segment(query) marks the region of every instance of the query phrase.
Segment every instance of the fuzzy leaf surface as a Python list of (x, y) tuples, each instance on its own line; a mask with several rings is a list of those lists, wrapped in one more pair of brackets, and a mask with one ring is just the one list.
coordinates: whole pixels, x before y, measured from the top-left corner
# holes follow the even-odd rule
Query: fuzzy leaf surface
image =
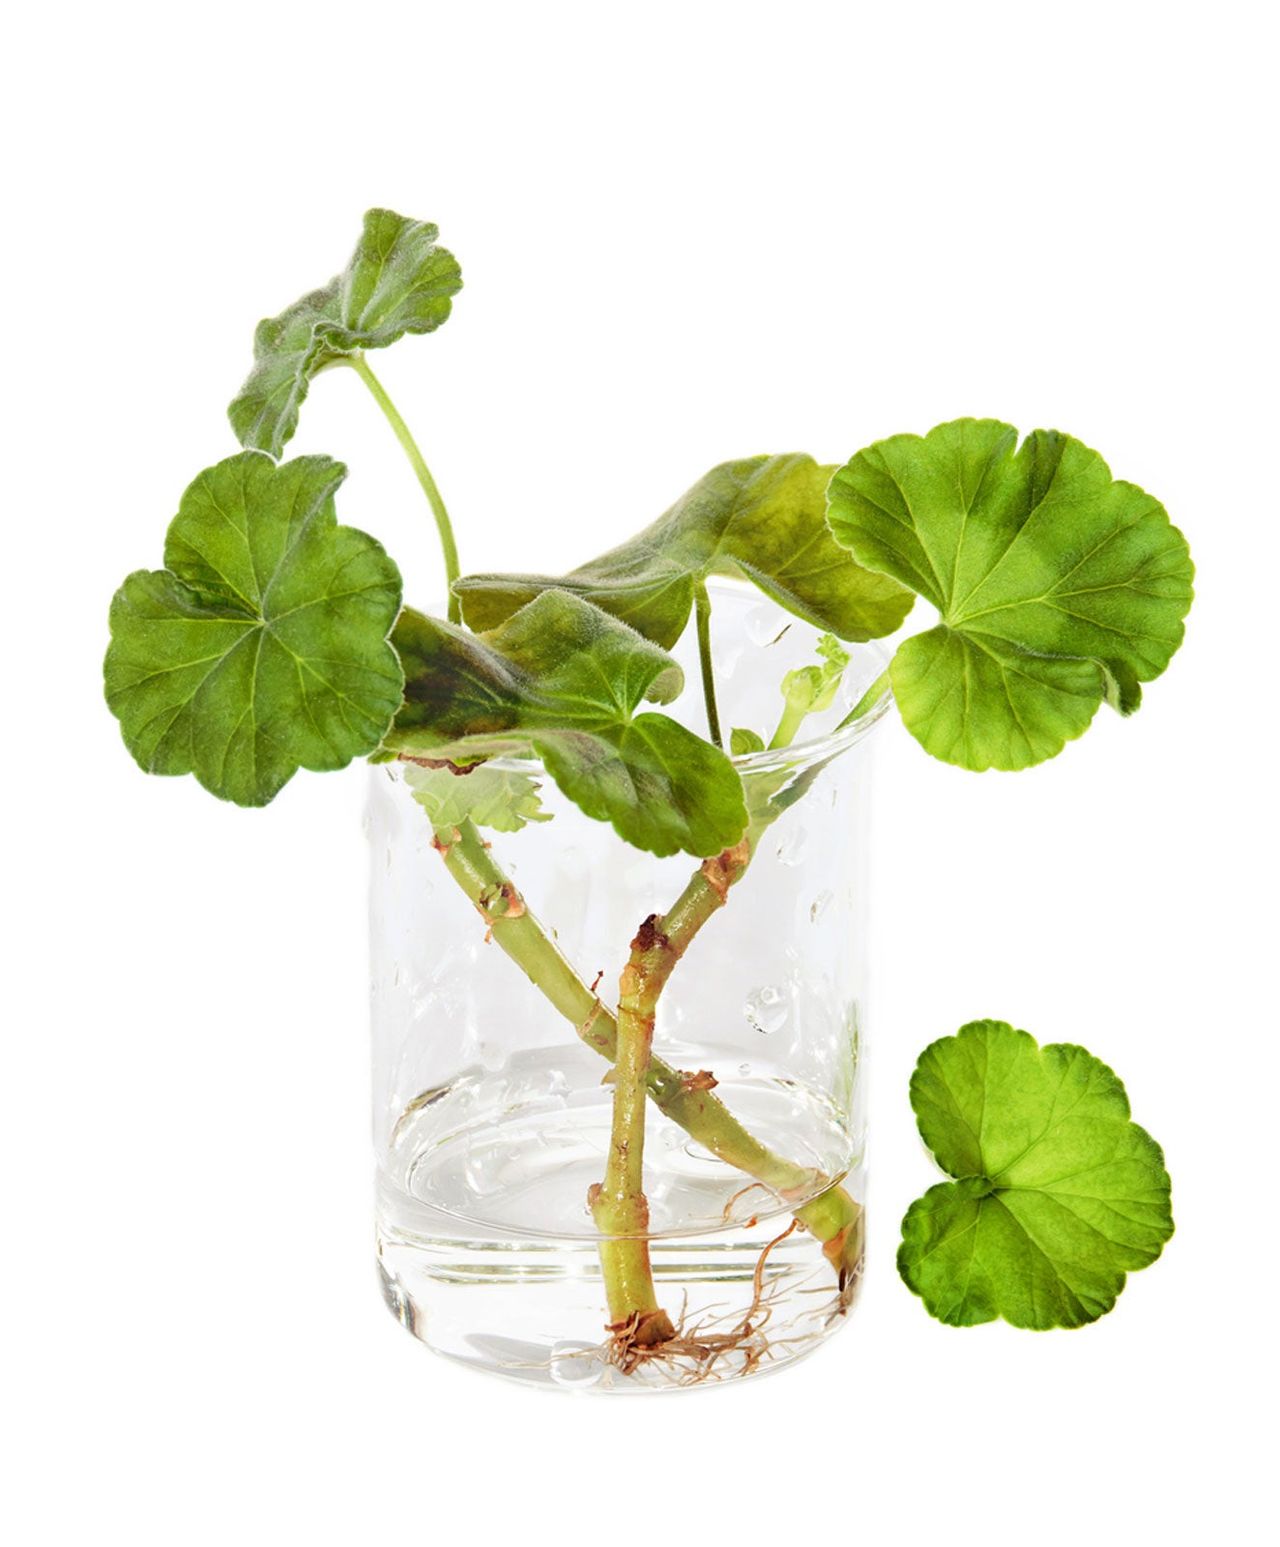
[(308, 293), (277, 316), (260, 321), (254, 336), (254, 368), (227, 411), (240, 444), (278, 456), (296, 428), (300, 408), (315, 373), (357, 351), (386, 347), (406, 334), (430, 333), (450, 317), (452, 298), (462, 285), (460, 267), (451, 253), (436, 244), (439, 229), (433, 224), (411, 220), (384, 209), (372, 209), (365, 214), (361, 237), (345, 269), (322, 288)]
[(1103, 458), (1071, 436), (1037, 429), (1018, 445), (1016, 429), (995, 420), (966, 419), (939, 425), (925, 436), (902, 435), (874, 444), (837, 471), (830, 485), (828, 519), (833, 536), (863, 564), (895, 578), (931, 602), (942, 616), (939, 625), (900, 644), (890, 667), (893, 692), (908, 728), (933, 756), (972, 769), (1019, 769), (1053, 756), (1087, 728), (1103, 699), (1127, 714), (1139, 706), (1142, 683), (1160, 676), (1180, 643), (1192, 595), (1193, 567), (1185, 541), (1158, 501), (1132, 483), (1113, 479)]
[(187, 489), (167, 533), (164, 570), (131, 573), (112, 600), (110, 644), (104, 667), (107, 700), (132, 755), (145, 770), (159, 774), (191, 773), (215, 795), (249, 807), (267, 804), (299, 767), (332, 771), (377, 747), (401, 701), (403, 677), (387, 636), (400, 606), (399, 570), (374, 538), (336, 522), (334, 495), (346, 468), (326, 457), (304, 457), (279, 465), (259, 452), (242, 452), (203, 471)]
[(477, 630), (495, 627), (533, 597), (554, 586), (584, 597), (666, 649), (674, 645), (687, 624), (697, 588), (713, 575), (745, 578), (790, 612), (844, 639), (865, 640), (892, 632), (902, 622), (914, 599), (897, 581), (860, 565), (833, 539), (825, 523), (826, 486), (833, 470), (799, 454), (753, 457), (715, 467), (662, 516), (634, 538), (563, 577), (491, 574), (465, 577), (455, 585), (466, 621)]
[(922, 1138), (952, 1180), (935, 1186), (912, 1205), (903, 1221), (898, 1271), (934, 1317), (955, 1326), (973, 1325), (999, 1318), (1024, 1328), (1079, 1327), (1112, 1309), (1128, 1274), (1153, 1262), (1173, 1232), (1169, 1179), (1159, 1145), (1132, 1120), (1124, 1087), (1111, 1070), (1081, 1047), (1063, 1044), (1039, 1046), (1031, 1036), (1000, 1021), (979, 1021), (931, 1045), (920, 1058), (911, 1082), (911, 1098)]
[(539, 757), (564, 793), (592, 818), (609, 821), (627, 842), (661, 856), (683, 851), (700, 856), (716, 854), (739, 839), (747, 823), (741, 781), (726, 755), (664, 714), (636, 711), (642, 700), (667, 703), (682, 689), (682, 671), (666, 652), (580, 597), (549, 589), (493, 630), (480, 636), (406, 609), (393, 635), (406, 671), (405, 703), (385, 744), (388, 750), (465, 763), (502, 755)]

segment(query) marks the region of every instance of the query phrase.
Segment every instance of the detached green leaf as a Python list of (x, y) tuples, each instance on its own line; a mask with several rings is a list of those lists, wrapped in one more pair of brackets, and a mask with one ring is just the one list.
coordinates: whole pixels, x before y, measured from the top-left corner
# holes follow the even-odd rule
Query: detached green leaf
[(438, 833), (449, 833), (470, 818), (474, 825), (502, 832), (516, 832), (530, 822), (551, 821), (551, 813), (542, 810), (538, 781), (528, 773), (487, 763), (460, 766), (449, 763), (433, 767), (410, 762), (405, 765), (405, 781)]
[(439, 229), (433, 224), (410, 220), (382, 208), (366, 212), (361, 238), (344, 271), (273, 318), (262, 320), (254, 334), (254, 368), (227, 412), (241, 445), (267, 451), (277, 457), (296, 429), (299, 410), (315, 373), (357, 351), (385, 347), (405, 335), (431, 332), (446, 321), (462, 281), (459, 265), (451, 253), (435, 244)]
[(1018, 447), (1016, 430), (995, 420), (960, 420), (938, 426), (924, 437), (899, 435), (860, 452), (831, 480), (828, 517), (832, 533), (860, 562), (904, 582), (939, 609), (940, 625), (901, 644), (890, 667), (893, 690), (908, 729), (936, 757), (972, 769), (1018, 769), (1053, 756), (1088, 727), (1103, 698), (1126, 714), (1139, 707), (1140, 684), (1159, 676), (1180, 644), (1192, 594), (1193, 568), (1185, 541), (1157, 501), (1133, 484), (1113, 480), (1104, 459), (1077, 440), (1054, 431), (1034, 431)]
[(900, 625), (913, 599), (897, 582), (860, 566), (833, 540), (825, 524), (825, 492), (832, 470), (803, 455), (758, 456), (722, 464), (706, 475), (664, 515), (633, 539), (563, 577), (495, 574), (465, 577), (455, 585), (467, 623), (480, 630), (495, 627), (541, 591), (555, 587), (581, 595), (664, 648), (672, 647), (686, 627), (696, 591), (711, 575), (744, 577), (792, 613), (845, 639), (864, 640), (890, 633)]
[(400, 574), (379, 543), (360, 531), (336, 523), (333, 497), (346, 468), (326, 457), (303, 457), (278, 466), (260, 452), (242, 452), (202, 472), (184, 494), (167, 536), (164, 571), (138, 571), (128, 577), (111, 604), (111, 642), (104, 665), (107, 700), (131, 753), (145, 770), (159, 774), (193, 773), (210, 792), (245, 806), (266, 805), (299, 767), (332, 771), (377, 747), (401, 701), (403, 677), (387, 636), (400, 605)]
[(739, 840), (747, 822), (741, 783), (726, 755), (663, 714), (634, 712), (643, 699), (666, 703), (681, 690), (681, 669), (665, 652), (580, 598), (561, 591), (546, 591), (497, 629), (479, 636), (406, 609), (392, 636), (406, 669), (405, 703), (385, 744), (388, 750), (465, 763), (497, 755), (537, 755), (565, 794), (593, 818), (609, 821), (626, 841), (661, 856), (683, 851), (703, 857), (717, 853)]
[(1131, 1120), (1125, 1090), (1113, 1072), (1081, 1047), (1055, 1044), (1040, 1048), (1028, 1034), (999, 1021), (979, 1021), (925, 1049), (911, 1081), (911, 1098), (922, 1137), (941, 1167), (957, 1179), (934, 1187), (912, 1205), (903, 1222), (898, 1270), (932, 1315), (953, 1325), (973, 1325), (1001, 1317), (1016, 1326), (1039, 1329), (1081, 1326), (1111, 1310), (1130, 1273), (1153, 1262), (1173, 1232), (1169, 1180), (1159, 1145)]

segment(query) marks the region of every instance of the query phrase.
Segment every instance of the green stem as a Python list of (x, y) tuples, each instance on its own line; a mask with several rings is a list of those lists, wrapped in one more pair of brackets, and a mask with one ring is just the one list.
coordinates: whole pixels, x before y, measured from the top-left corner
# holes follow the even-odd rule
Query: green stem
[(599, 1250), (613, 1328), (642, 1347), (663, 1343), (675, 1334), (671, 1321), (658, 1306), (650, 1268), (647, 1237), (649, 1212), (643, 1189), (643, 1156), (645, 1132), (645, 1082), (649, 1070), (657, 1004), (667, 981), (702, 925), (724, 902), (729, 887), (748, 864), (751, 852), (745, 838), (733, 849), (705, 862), (667, 915), (646, 917), (631, 945), (631, 953), (620, 982), (612, 1135), (603, 1183), (591, 1190), (592, 1213), (602, 1237)]
[(768, 745), (770, 750), (789, 748), (810, 711), (807, 707), (800, 707), (787, 700), (776, 730)]
[[(494, 940), (592, 1049), (611, 1062), (617, 1057), (618, 1021), (572, 967), (496, 861), (472, 822), (464, 822), (451, 842), (436, 839), (447, 869), (489, 924)], [(817, 1172), (781, 1158), (747, 1131), (701, 1079), (683, 1074), (658, 1058), (651, 1058), (646, 1076), (647, 1092), (659, 1109), (717, 1157), (781, 1194), (807, 1192), (821, 1179)], [(709, 917), (715, 909), (715, 888), (708, 896), (704, 865), (687, 886), (682, 902)]]
[(649, 1210), (643, 1187), (646, 1094), (657, 999), (669, 969), (670, 943), (650, 916), (631, 943), (631, 955), (620, 980), (611, 1138), (603, 1182), (590, 1188), (588, 1199), (600, 1235), (599, 1252), (611, 1319), (611, 1329), (632, 1344), (650, 1348), (674, 1337), (674, 1325), (657, 1303), (648, 1248)]
[(461, 575), (454, 533), (447, 510), (434, 478), (408, 427), (361, 352), (342, 357), (362, 379), (385, 416), (405, 453), (425, 494), (434, 515), (442, 550), (446, 574), (448, 616), (450, 623), (461, 623), (460, 603), (452, 588)]
[(710, 738), (717, 748), (722, 748), (723, 744), (716, 700), (710, 638), (711, 603), (705, 584), (700, 582), (695, 589), (695, 603), (696, 627), (701, 674)]
[[(435, 838), (448, 872), (483, 916), (495, 942), (596, 1053), (611, 1061), (618, 1057), (619, 1023), (576, 972), (526, 904), (469, 819), (447, 841)], [(820, 1172), (777, 1155), (747, 1130), (712, 1092), (715, 1080), (704, 1070), (689, 1076), (650, 1054), (643, 1082), (655, 1106), (714, 1156), (783, 1197), (803, 1197), (823, 1181)], [(850, 1294), (862, 1260), (862, 1207), (838, 1184), (796, 1207), (796, 1217), (818, 1241), (836, 1273), (842, 1300)], [(698, 869), (666, 918), (666, 935), (682, 957), (697, 932), (724, 902), (724, 895), (747, 867), (733, 848)], [(625, 1322), (627, 1305), (656, 1310), (647, 1236), (638, 1232), (605, 1249), (611, 1319)], [(643, 1319), (652, 1332), (660, 1332), (661, 1324), (645, 1315)]]

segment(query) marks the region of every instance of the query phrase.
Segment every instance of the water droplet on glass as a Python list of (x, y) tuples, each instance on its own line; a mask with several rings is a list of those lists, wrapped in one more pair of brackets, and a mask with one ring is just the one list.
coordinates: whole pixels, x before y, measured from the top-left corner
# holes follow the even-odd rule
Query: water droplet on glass
[(488, 1196), (494, 1192), (500, 1184), (498, 1179), (493, 1174), (492, 1156), (482, 1152), (478, 1154), (471, 1154), (463, 1166), (463, 1178), (471, 1195), (478, 1198)]
[(719, 1164), (716, 1156), (694, 1140), (687, 1139), (684, 1144), (684, 1152), (690, 1159), (714, 1165)]
[(556, 851), (556, 864), (557, 872), (568, 880), (580, 880), (588, 874), (590, 867), (590, 862), (582, 847), (576, 844), (569, 844)]
[(764, 605), (757, 605), (750, 610), (744, 621), (744, 630), (752, 643), (762, 646), (768, 645), (777, 637), (780, 628), (779, 613), (775, 607)]
[(809, 910), (810, 921), (815, 924), (829, 906), (833, 899), (833, 893), (829, 890), (824, 890), (814, 898)]
[(802, 862), (809, 840), (808, 830), (797, 824), (789, 828), (779, 843), (776, 852), (776, 856), (780, 863), (789, 866), (794, 866)]
[(550, 1373), (552, 1381), (562, 1386), (573, 1388), (585, 1388), (597, 1384), (604, 1372), (605, 1367), (599, 1348), (590, 1344), (573, 1340), (560, 1340), (552, 1345), (550, 1351)]
[(763, 1035), (775, 1033), (784, 1026), (788, 1017), (789, 1008), (782, 991), (770, 984), (753, 990), (748, 994), (744, 1007), (744, 1012), (748, 1021), (756, 1031)]
[(747, 1077), (751, 1074), (752, 1067), (750, 1063), (739, 1063), (737, 1072), (740, 1076)]
[(728, 681), (733, 677), (741, 660), (743, 651), (741, 647), (729, 647), (713, 651), (713, 666), (718, 680)]

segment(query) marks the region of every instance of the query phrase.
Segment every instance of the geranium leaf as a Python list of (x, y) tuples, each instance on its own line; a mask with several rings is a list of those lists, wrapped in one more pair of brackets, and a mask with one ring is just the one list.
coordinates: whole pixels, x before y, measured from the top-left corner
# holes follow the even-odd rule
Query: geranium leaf
[(634, 713), (643, 699), (667, 703), (682, 688), (681, 668), (662, 650), (584, 600), (563, 591), (545, 591), (493, 631), (479, 636), (406, 609), (393, 636), (406, 670), (405, 703), (385, 744), (388, 750), (467, 764), (493, 755), (537, 755), (565, 794), (593, 818), (609, 821), (626, 841), (661, 856), (683, 850), (701, 857), (717, 853), (740, 839), (747, 821), (740, 779), (725, 754), (661, 713)]
[(735, 757), (751, 755), (765, 750), (765, 743), (763, 738), (752, 729), (734, 727), (730, 734), (730, 752)]
[(461, 766), (446, 762), (439, 766), (430, 766), (410, 761), (405, 768), (404, 778), (416, 801), (423, 807), (437, 832), (447, 834), (469, 819), (477, 826), (503, 832), (516, 832), (530, 822), (551, 821), (551, 814), (541, 808), (538, 781), (528, 773), (487, 762)]
[(898, 582), (860, 566), (833, 540), (825, 525), (825, 490), (832, 471), (804, 455), (759, 456), (722, 464), (706, 475), (663, 516), (631, 540), (563, 577), (491, 574), (465, 577), (455, 585), (466, 621), (477, 630), (495, 627), (537, 594), (553, 586), (583, 596), (664, 648), (674, 645), (687, 624), (696, 591), (710, 575), (745, 577), (788, 611), (844, 639), (863, 640), (893, 632), (908, 612), (913, 598)]
[(831, 479), (828, 519), (833, 534), (861, 563), (900, 580), (931, 602), (942, 616), (939, 626), (900, 645), (890, 668), (893, 691), (907, 727), (935, 757), (973, 769), (1018, 769), (1049, 758), (1086, 729), (1103, 699), (1127, 714), (1140, 703), (1140, 684), (1162, 673), (1183, 637), (1183, 620), (1191, 603), (1193, 569), (1185, 541), (1156, 500), (1133, 484), (1113, 479), (1103, 458), (1077, 440), (1053, 431), (1034, 431), (1018, 447), (1016, 430), (995, 420), (960, 420), (938, 426), (926, 436), (898, 435), (859, 453)]
[(254, 368), (227, 411), (240, 444), (279, 455), (296, 428), (299, 410), (315, 373), (357, 351), (385, 347), (407, 334), (431, 332), (449, 318), (452, 299), (462, 285), (460, 267), (451, 253), (435, 244), (439, 229), (433, 224), (411, 220), (384, 209), (372, 209), (364, 217), (362, 235), (346, 268), (325, 286), (306, 295), (277, 316), (260, 322), (254, 336)]
[(912, 1205), (903, 1222), (898, 1264), (902, 1277), (936, 1318), (954, 1325), (973, 1325), (1000, 1317), (1021, 1328), (1079, 1327), (1111, 1310), (1128, 1274), (1153, 1262), (1173, 1232), (1169, 1179), (1158, 1144), (1130, 1119), (1125, 1089), (1111, 1070), (1078, 1045), (1038, 1045), (1028, 1034), (1000, 1021), (978, 1021), (925, 1049), (911, 1081), (911, 1099), (924, 1142), (954, 1181), (936, 1185)]
[(241, 452), (203, 471), (186, 490), (167, 534), (164, 570), (131, 573), (113, 599), (105, 674), (106, 696), (131, 753), (145, 770), (159, 774), (193, 773), (212, 793), (242, 805), (266, 805), (299, 767), (332, 771), (377, 747), (402, 699), (402, 672), (387, 636), (399, 608), (401, 584), (397, 568), (373, 537), (336, 523), (333, 497), (346, 468), (326, 457), (303, 457), (280, 465), (258, 452)]

